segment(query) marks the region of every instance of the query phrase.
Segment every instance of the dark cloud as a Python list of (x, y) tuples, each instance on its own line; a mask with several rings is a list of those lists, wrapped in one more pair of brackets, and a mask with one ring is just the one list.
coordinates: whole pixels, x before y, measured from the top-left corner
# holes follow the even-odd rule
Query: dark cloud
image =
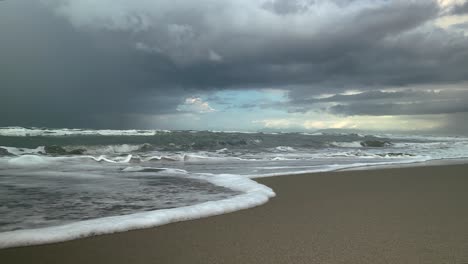
[(468, 90), (406, 90), (387, 92), (389, 91), (369, 91), (357, 94), (343, 95), (345, 94), (339, 94), (323, 98), (299, 99), (288, 102), (285, 106), (292, 112), (305, 112), (317, 109), (318, 106), (325, 110), (335, 114), (348, 116), (359, 115), (381, 116), (384, 115), (430, 115), (439, 114), (462, 113), (468, 112)]
[[(0, 117), (0, 125), (69, 126), (113, 127), (126, 126), (121, 115), (151, 111), (161, 113), (175, 111), (176, 106), (182, 99), (178, 97), (185, 92), (171, 84), (173, 89), (159, 89), (165, 85), (167, 77), (162, 75), (169, 67), (162, 63), (156, 63), (122, 43), (123, 35), (107, 32), (99, 32), (99, 34), (90, 34), (76, 30), (63, 19), (58, 17), (49, 9), (35, 2), (21, 1), (16, 2), (12, 1), (7, 9), (0, 10), (0, 19), (8, 22), (0, 24), (2, 38), (0, 49), (2, 60), (0, 67), (1, 93), (0, 112), (9, 114)], [(100, 116), (109, 116), (109, 124)], [(158, 67), (164, 70), (158, 72)]]
[(451, 13), (455, 15), (461, 15), (468, 14), (468, 2), (464, 2), (463, 4), (455, 5), (452, 10)]
[(273, 0), (271, 1), (266, 1), (263, 5), (264, 8), (273, 12), (284, 15), (297, 13), (300, 12), (305, 12), (309, 6), (305, 5), (301, 5), (298, 1), (278, 0)]
[(352, 115), (368, 115), (373, 116), (396, 115), (429, 115), (440, 114), (463, 113), (468, 112), (468, 108), (467, 101), (457, 101), (449, 103), (441, 101), (443, 102), (406, 103), (387, 103), (381, 104), (367, 103), (343, 105), (336, 105), (329, 108), (330, 112), (337, 114)]
[(465, 84), (458, 87), (466, 89), (437, 90), (421, 89), (418, 90), (410, 89), (394, 91), (389, 91), (373, 90), (360, 93), (346, 94), (337, 94), (330, 96), (320, 98), (302, 99), (296, 100), (291, 103), (294, 105), (307, 105), (316, 103), (333, 102), (348, 102), (352, 103), (373, 102), (382, 102), (394, 100), (401, 102), (409, 102), (421, 100), (425, 101), (430, 100), (444, 101), (464, 98), (468, 99), (468, 91)]
[[(283, 106), (291, 111), (309, 111), (312, 106), (334, 102), (339, 104), (329, 111), (341, 114), (367, 114), (375, 105), (386, 106), (376, 111), (398, 114), (389, 99), (399, 103), (406, 97), (423, 98), (427, 95), (418, 92), (389, 94), (377, 91), (386, 87), (409, 87), (413, 85), (460, 83), (468, 79), (468, 40), (464, 35), (434, 26), (430, 23), (439, 16), (439, 7), (435, 1), (351, 1), (341, 0), (319, 1), (251, 0), (227, 1), (135, 1), (118, 3), (108, 0), (91, 2), (81, 1), (47, 0), (41, 1), (20, 0), (1, 2), (0, 7), (0, 56), (2, 60), (0, 67), (0, 112), (9, 114), (0, 116), (0, 126), (11, 125), (110, 127), (131, 127), (128, 117), (138, 115), (154, 115), (177, 113), (177, 106), (190, 96), (226, 89), (282, 88), (289, 91), (290, 104)], [(368, 92), (354, 96), (337, 95), (332, 98), (317, 100), (313, 97), (323, 93), (339, 93), (349, 89), (357, 89)], [(429, 112), (452, 113), (441, 102), (435, 103)], [(421, 106), (415, 104), (399, 110), (417, 114)], [(352, 102), (368, 100), (369, 111), (360, 109)]]

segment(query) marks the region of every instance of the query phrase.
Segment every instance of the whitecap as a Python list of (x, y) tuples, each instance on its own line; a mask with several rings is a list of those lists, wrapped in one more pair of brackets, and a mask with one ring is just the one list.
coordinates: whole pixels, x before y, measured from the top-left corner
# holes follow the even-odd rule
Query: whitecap
[(361, 142), (357, 141), (353, 141), (355, 142), (329, 142), (330, 146), (336, 147), (347, 148), (360, 148), (362, 147)]
[(283, 152), (291, 152), (296, 151), (293, 147), (287, 146), (279, 146), (275, 148), (275, 150)]
[(38, 167), (47, 166), (49, 162), (45, 158), (35, 155), (24, 155), (22, 156), (13, 158), (8, 160), (8, 165), (12, 167)]
[(102, 155), (98, 157), (97, 158), (93, 156), (86, 156), (98, 162), (102, 162), (103, 161), (111, 163), (128, 163), (131, 161), (132, 157), (132, 155), (128, 155), (125, 157), (121, 157), (107, 158), (106, 156)]

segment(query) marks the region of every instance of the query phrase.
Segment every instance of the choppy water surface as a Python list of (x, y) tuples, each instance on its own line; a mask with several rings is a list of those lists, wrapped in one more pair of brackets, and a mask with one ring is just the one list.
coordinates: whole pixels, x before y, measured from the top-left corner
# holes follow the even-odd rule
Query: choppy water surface
[[(233, 133), (184, 131), (45, 129), (10, 127), (0, 129), (0, 247), (64, 240), (76, 237), (155, 225), (227, 212), (250, 207), (266, 202), (275, 193), (267, 187), (254, 182), (250, 178), (272, 175), (332, 170), (368, 165), (410, 163), (438, 159), (468, 158), (468, 138), (457, 137), (405, 136), (383, 135), (281, 133), (277, 134), (257, 133)], [(73, 234), (67, 237), (58, 227), (68, 225)], [(106, 218), (111, 225), (102, 228)]]
[(230, 189), (212, 184), (203, 180), (161, 174), (145, 173), (130, 173), (108, 170), (104, 175), (90, 174), (86, 172), (61, 173), (33, 172), (23, 176), (14, 176), (0, 175), (0, 190), (2, 202), (0, 209), (0, 232), (22, 229), (30, 229), (58, 225), (78, 221), (125, 214), (186, 206), (211, 201), (226, 199), (239, 193)]

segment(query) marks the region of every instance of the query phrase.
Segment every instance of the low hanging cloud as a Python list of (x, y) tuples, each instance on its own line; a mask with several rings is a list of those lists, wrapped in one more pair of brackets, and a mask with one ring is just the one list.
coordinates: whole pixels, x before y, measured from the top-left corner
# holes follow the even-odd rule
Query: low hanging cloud
[(428, 115), (443, 114), (464, 113), (468, 112), (468, 108), (467, 101), (456, 101), (449, 105), (447, 102), (442, 101), (436, 102), (412, 103), (387, 103), (381, 104), (365, 103), (344, 105), (340, 104), (330, 107), (329, 110), (331, 113), (343, 115), (367, 115), (376, 116), (393, 115), (391, 116), (400, 115)]
[(188, 97), (183, 104), (178, 106), (177, 110), (183, 112), (190, 112), (203, 114), (206, 113), (215, 112), (216, 110), (210, 106), (208, 102), (203, 101), (201, 98), (197, 97)]
[[(132, 122), (125, 116), (146, 115), (164, 115), (181, 113), (180, 107), (192, 107), (196, 113), (205, 102), (188, 104), (186, 100), (195, 94), (207, 98), (218, 91), (273, 88), (287, 91), (289, 103), (279, 103), (275, 108), (292, 112), (327, 111), (341, 115), (354, 114), (367, 114), (352, 103), (350, 97), (315, 101), (320, 94), (341, 94), (348, 90), (359, 90), (369, 97), (360, 101), (368, 104), (370, 110), (375, 105), (386, 105), (387, 114), (396, 113), (391, 104), (412, 104), (397, 94), (389, 94), (378, 92), (391, 87), (410, 89), (414, 86), (435, 85), (462, 84), (468, 81), (468, 39), (456, 29), (438, 27), (435, 21), (443, 16), (461, 12), (466, 3), (458, 1), (405, 0), (221, 0), (180, 1), (160, 0), (80, 0), (23, 0), (0, 2), (0, 56), (2, 60), (0, 67), (0, 111), (10, 113), (0, 118), (0, 125), (77, 126), (94, 127), (132, 127)], [(454, 103), (458, 96), (452, 93), (446, 101), (433, 102), (432, 112), (449, 113), (463, 111), (462, 103)], [(408, 114), (421, 112), (416, 98), (411, 107), (402, 108)], [(414, 97), (424, 98), (426, 94), (414, 93)], [(273, 108), (264, 106), (261, 111), (268, 111)]]
[(468, 14), (468, 1), (465, 2), (460, 4), (458, 4), (454, 5), (451, 11), (452, 14), (457, 15), (461, 15)]
[(360, 48), (389, 36), (410, 30), (437, 16), (438, 6), (434, 1), (396, 1), (392, 2), (364, 0), (360, 1), (262, 0), (235, 0), (215, 1), (211, 0), (189, 1), (171, 1), (167, 0), (149, 1), (113, 1), (109, 0), (91, 1), (74, 1), (56, 0), (49, 3), (58, 15), (68, 19), (73, 26), (81, 30), (94, 31), (107, 31), (132, 34), (132, 38), (150, 48), (145, 50), (159, 50), (175, 62), (181, 64), (191, 64), (207, 60), (206, 54), (211, 54), (214, 49), (219, 56), (229, 58), (232, 62), (249, 59), (272, 65), (276, 62), (285, 65), (312, 61), (324, 56), (334, 56), (328, 52), (343, 53), (353, 49)]
[(318, 105), (322, 106), (326, 111), (334, 114), (347, 116), (360, 115), (380, 116), (389, 115), (428, 115), (441, 114), (464, 113), (468, 112), (468, 89), (450, 90), (407, 90), (403, 89), (398, 91), (368, 91), (351, 94), (338, 94), (326, 97), (306, 99), (297, 99), (288, 102), (285, 106), (292, 112), (306, 112), (316, 110)]

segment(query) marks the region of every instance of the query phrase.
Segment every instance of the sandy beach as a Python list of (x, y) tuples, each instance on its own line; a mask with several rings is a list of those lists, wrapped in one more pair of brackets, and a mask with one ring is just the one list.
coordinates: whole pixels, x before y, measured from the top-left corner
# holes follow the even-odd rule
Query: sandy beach
[(161, 263), (367, 263), (438, 263), (463, 264), (468, 262), (468, 165), (437, 166), (323, 173), (257, 179), (262, 183), (273, 188), (278, 195), (265, 205), (251, 209), (214, 217), (171, 224), (155, 228), (94, 237), (56, 244), (0, 250), (0, 263)]

